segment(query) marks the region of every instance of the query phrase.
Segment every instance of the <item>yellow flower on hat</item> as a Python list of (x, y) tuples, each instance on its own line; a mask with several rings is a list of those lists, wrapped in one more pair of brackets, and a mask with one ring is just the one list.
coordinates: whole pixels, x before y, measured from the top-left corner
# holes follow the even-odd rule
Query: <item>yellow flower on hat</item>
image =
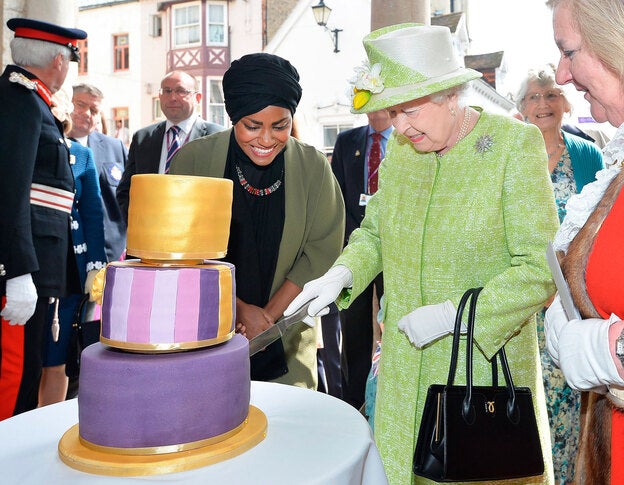
[(370, 91), (366, 90), (357, 90), (356, 88), (352, 101), (353, 107), (356, 109), (360, 109), (370, 100), (371, 96)]

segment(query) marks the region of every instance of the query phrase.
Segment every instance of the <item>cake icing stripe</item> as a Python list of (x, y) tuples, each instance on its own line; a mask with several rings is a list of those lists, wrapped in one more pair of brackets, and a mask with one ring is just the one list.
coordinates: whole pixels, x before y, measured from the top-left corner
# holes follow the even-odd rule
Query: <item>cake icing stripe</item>
[(135, 268), (133, 272), (133, 279), (131, 289), (131, 304), (128, 313), (128, 322), (127, 337), (129, 341), (140, 342), (150, 342), (150, 317), (152, 309), (151, 306), (154, 288), (155, 272), (141, 268)]
[(219, 304), (220, 309), (219, 316), (219, 334), (224, 334), (234, 329), (234, 319), (235, 300), (233, 301), (233, 292), (232, 283), (235, 276), (231, 274), (232, 270), (230, 266), (221, 266), (219, 273), (220, 278), (219, 287), (220, 291), (219, 298), (220, 299)]
[(151, 342), (155, 343), (166, 342), (173, 342), (175, 337), (173, 327), (168, 323), (174, 321), (176, 305), (176, 293), (171, 291), (171, 288), (177, 288), (178, 280), (178, 271), (173, 270), (165, 270), (155, 271), (156, 275), (154, 283), (154, 288), (150, 321), (150, 328)]
[(180, 269), (178, 278), (177, 297), (175, 323), (175, 342), (190, 341), (198, 340), (197, 336), (198, 332), (199, 307), (198, 303), (199, 299), (200, 285), (200, 272), (193, 269)]
[(199, 312), (200, 318), (198, 330), (198, 340), (204, 340), (214, 338), (218, 335), (217, 333), (219, 326), (219, 312), (217, 294), (220, 281), (218, 273), (215, 268), (211, 268), (211, 271), (201, 271), (200, 286)]
[(128, 316), (129, 309), (131, 305), (131, 292), (128, 291), (132, 284), (134, 273), (133, 268), (113, 267), (114, 273), (114, 282), (113, 289), (111, 293), (111, 298), (115, 305), (110, 305), (109, 312), (109, 318), (111, 322), (115, 322), (115, 325), (111, 327), (110, 338), (114, 340), (127, 340)]
[(102, 307), (101, 332), (102, 336), (110, 336), (111, 332), (111, 322), (109, 317), (112, 303), (111, 291), (104, 291), (104, 289), (107, 285), (111, 288), (113, 288), (115, 283), (115, 267), (109, 264), (106, 269), (104, 281), (104, 287), (102, 290), (103, 295), (102, 300)]
[(104, 446), (95, 444), (79, 436), (79, 441), (86, 447), (95, 451), (106, 453), (112, 453), (118, 455), (131, 455), (144, 456), (160, 454), (164, 454), (187, 451), (207, 446), (215, 445), (221, 442), (229, 439), (240, 433), (248, 423), (248, 417), (243, 422), (231, 430), (213, 437), (186, 443), (149, 447), (144, 447), (128, 448)]

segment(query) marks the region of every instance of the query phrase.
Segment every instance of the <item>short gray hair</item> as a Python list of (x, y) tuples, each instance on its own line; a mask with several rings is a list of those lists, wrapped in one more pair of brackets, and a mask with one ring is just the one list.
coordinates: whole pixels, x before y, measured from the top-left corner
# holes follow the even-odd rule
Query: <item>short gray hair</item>
[(430, 101), (436, 104), (442, 104), (446, 98), (452, 95), (456, 94), (458, 97), (458, 105), (462, 105), (463, 98), (464, 98), (470, 89), (472, 85), (470, 81), (435, 93), (430, 95)]
[(562, 87), (556, 82), (554, 65), (549, 64), (539, 68), (530, 69), (520, 85), (515, 97), (516, 104), (516, 108), (522, 113), (525, 107), (525, 98), (530, 85), (534, 83), (543, 88), (555, 88), (560, 90), (564, 99), (565, 111), (571, 111), (572, 107)]
[(70, 59), (71, 52), (69, 48), (60, 44), (34, 39), (16, 37), (12, 39), (10, 45), (13, 63), (23, 67), (27, 66), (41, 68), (47, 67), (50, 63), (58, 54), (62, 55), (64, 59)]
[(91, 84), (85, 83), (80, 83), (72, 87), (73, 91), (73, 95), (81, 93), (86, 93), (97, 98), (101, 100), (104, 98), (104, 95), (100, 89), (95, 86)]

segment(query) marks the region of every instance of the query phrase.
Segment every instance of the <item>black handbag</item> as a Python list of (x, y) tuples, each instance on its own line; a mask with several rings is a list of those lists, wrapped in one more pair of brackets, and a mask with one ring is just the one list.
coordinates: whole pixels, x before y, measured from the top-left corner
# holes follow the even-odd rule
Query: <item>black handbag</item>
[(69, 378), (75, 378), (79, 376), (81, 354), (84, 348), (100, 340), (101, 320), (94, 317), (94, 313), (97, 303), (89, 301), (89, 294), (85, 294), (81, 299), (74, 313), (72, 325), (72, 329), (68, 351), (65, 372)]
[[(503, 346), (492, 360), (492, 386), (473, 386), (472, 362), (474, 323), (477, 297), (482, 288), (475, 288), (467, 291), (463, 296), (458, 307), (454, 330), (451, 359), (447, 384), (434, 384), (429, 387), (417, 441), (413, 462), (413, 473), (438, 482), (502, 480), (541, 475), (544, 471), (543, 458), (530, 388), (514, 386)], [(454, 382), (459, 350), (462, 315), (469, 298), (470, 304), (467, 322), (466, 353), (466, 386), (455, 386)], [(498, 386), (497, 358), (499, 357), (506, 385)]]

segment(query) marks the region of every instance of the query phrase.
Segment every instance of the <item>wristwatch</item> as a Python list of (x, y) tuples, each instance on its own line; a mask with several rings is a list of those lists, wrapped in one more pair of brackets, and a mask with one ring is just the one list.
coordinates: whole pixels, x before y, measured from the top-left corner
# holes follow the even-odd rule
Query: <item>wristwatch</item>
[(621, 334), (619, 336), (616, 341), (615, 348), (616, 355), (620, 360), (624, 366), (624, 329)]

